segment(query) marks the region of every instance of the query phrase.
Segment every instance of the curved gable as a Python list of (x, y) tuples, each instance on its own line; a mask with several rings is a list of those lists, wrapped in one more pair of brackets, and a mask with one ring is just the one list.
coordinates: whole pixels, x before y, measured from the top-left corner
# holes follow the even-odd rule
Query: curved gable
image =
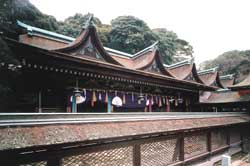
[[(224, 87), (221, 82), (219, 76), (219, 72), (218, 74), (217, 68), (212, 68), (214, 69), (210, 69), (206, 71), (201, 71), (198, 73), (199, 77), (201, 80), (201, 81), (205, 83), (205, 85), (210, 86), (215, 86), (220, 88), (224, 88)], [(210, 70), (212, 71), (209, 71)]]
[(205, 85), (205, 84), (200, 78), (198, 75), (197, 69), (195, 63), (193, 63), (192, 68), (192, 73), (193, 79), (197, 82)]
[(192, 69), (192, 65), (190, 64), (184, 64), (184, 65), (177, 67), (169, 69), (173, 75), (179, 79), (184, 80), (190, 76)]
[(242, 81), (237, 84), (233, 85), (234, 86), (229, 86), (230, 89), (235, 90), (249, 90), (250, 88), (250, 75), (248, 76)]
[(69, 54), (75, 56), (79, 56), (79, 57), (83, 56), (85, 57), (92, 58), (118, 65), (122, 65), (114, 59), (107, 53), (102, 44), (97, 34), (95, 26), (91, 25), (89, 25), (85, 28), (87, 29), (83, 29), (80, 34), (74, 41), (69, 44), (58, 49), (54, 49), (53, 51), (61, 52)]
[[(162, 62), (162, 60), (160, 56), (159, 50), (157, 49), (156, 49), (149, 54), (151, 54), (150, 59), (150, 60), (146, 62), (148, 63), (141, 64), (143, 63), (140, 63), (144, 61), (139, 61), (138, 60), (139, 64), (137, 64), (137, 68), (135, 69), (141, 70), (157, 73), (163, 74), (171, 77), (175, 77), (171, 72), (166, 69), (165, 68)], [(141, 67), (138, 67), (139, 66)]]
[(222, 84), (224, 87), (228, 87), (233, 85), (235, 81), (234, 77), (233, 79), (220, 79)]

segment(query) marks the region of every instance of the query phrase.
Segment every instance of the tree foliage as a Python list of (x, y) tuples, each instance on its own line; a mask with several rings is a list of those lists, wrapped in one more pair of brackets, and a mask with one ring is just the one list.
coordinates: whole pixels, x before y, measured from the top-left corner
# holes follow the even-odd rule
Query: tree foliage
[[(59, 26), (57, 32), (65, 35), (73, 37), (77, 37), (80, 33), (84, 25), (90, 17), (91, 13), (88, 13), (84, 15), (77, 13), (73, 16), (69, 17), (62, 22), (59, 22)], [(108, 40), (108, 35), (111, 30), (111, 26), (110, 25), (102, 24), (102, 22), (96, 17), (94, 17), (94, 23), (97, 28), (97, 31), (99, 36), (101, 40), (104, 44), (107, 44)]]
[(1, 37), (0, 38), (0, 77), (1, 75), (0, 84), (0, 110), (3, 110), (10, 106), (9, 105), (9, 104), (11, 105), (12, 104), (8, 101), (12, 101), (14, 97), (14, 92), (12, 84), (13, 84), (15, 79), (19, 74), (19, 72), (14, 72), (10, 70), (9, 70), (7, 65), (11, 64), (16, 65), (20, 64), (19, 63), (16, 59), (7, 45)]
[(21, 20), (26, 23), (30, 25), (36, 26), (42, 28), (53, 31), (56, 31), (58, 27), (58, 23), (56, 19), (52, 16), (41, 13), (38, 9), (27, 0), (1, 0), (0, 7), (0, 31), (4, 32), (6, 36), (7, 35), (13, 37), (17, 37), (17, 35), (18, 29), (16, 24), (16, 20)]
[(132, 16), (121, 16), (114, 19), (111, 22), (111, 31), (109, 35), (109, 41), (108, 46), (115, 49), (133, 54), (133, 53), (137, 52), (150, 45), (157, 40), (156, 37), (144, 21)]
[(173, 31), (169, 31), (164, 28), (159, 28), (157, 29), (153, 29), (153, 31), (156, 35), (158, 40), (159, 40), (159, 49), (164, 62), (168, 64), (169, 64), (173, 61), (173, 57), (176, 53), (176, 51), (177, 47), (176, 42), (178, 38), (177, 35)]
[[(179, 59), (174, 57), (180, 52), (189, 54), (192, 52), (192, 47), (186, 41), (179, 39), (175, 33), (162, 28), (151, 30), (146, 23), (142, 20), (133, 16), (119, 16), (111, 21), (111, 25), (103, 24), (98, 18), (94, 17), (94, 22), (97, 29), (98, 34), (101, 40), (104, 45), (118, 50), (130, 53), (135, 53), (147, 47), (152, 44), (156, 41), (159, 41), (159, 48), (164, 62), (168, 64)], [(38, 9), (27, 0), (1, 0), (0, 21), (0, 31), (5, 33), (5, 35), (10, 36), (16, 38), (18, 34), (20, 29), (16, 26), (16, 20), (20, 20), (23, 22), (33, 26), (60, 33), (69, 36), (73, 37), (77, 37), (82, 29), (82, 27), (89, 18), (90, 13), (84, 15), (77, 12), (74, 16), (69, 17), (63, 21), (58, 21), (52, 16), (41, 13)], [(186, 45), (190, 46), (191, 47), (186, 47)], [(190, 48), (190, 50), (186, 48)]]
[[(71, 16), (66, 19), (62, 22), (60, 22), (60, 25), (58, 29), (58, 32), (68, 36), (75, 37), (77, 37), (80, 33), (84, 25), (88, 19), (89, 19), (90, 15), (89, 13), (85, 15), (79, 14), (81, 13), (77, 13), (73, 16)], [(96, 26), (100, 26), (102, 24), (100, 20), (99, 19), (95, 17), (94, 20), (94, 22)]]

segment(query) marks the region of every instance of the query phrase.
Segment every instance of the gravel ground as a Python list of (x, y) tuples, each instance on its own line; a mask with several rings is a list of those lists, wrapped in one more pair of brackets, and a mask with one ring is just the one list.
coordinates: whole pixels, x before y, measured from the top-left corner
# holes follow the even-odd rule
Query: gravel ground
[(250, 166), (250, 154), (239, 153), (232, 157), (232, 166)]
[[(236, 153), (238, 154), (233, 155), (231, 159), (232, 161), (232, 166), (250, 166), (250, 154), (240, 153)], [(214, 166), (221, 166), (221, 162), (214, 164)]]

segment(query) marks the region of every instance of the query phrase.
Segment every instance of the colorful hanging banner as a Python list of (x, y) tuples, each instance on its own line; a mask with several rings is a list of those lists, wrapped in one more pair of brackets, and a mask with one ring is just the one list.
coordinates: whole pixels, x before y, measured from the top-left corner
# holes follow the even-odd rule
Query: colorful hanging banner
[(93, 90), (91, 103), (91, 107), (94, 107), (94, 103), (95, 103), (97, 99), (96, 100), (96, 95), (94, 90)]
[(105, 97), (105, 103), (108, 103), (108, 92), (106, 90)]
[(102, 96), (101, 92), (98, 92), (98, 100), (101, 101), (102, 100)]
[(132, 98), (132, 102), (134, 102), (134, 95), (133, 91), (131, 95)]
[(123, 97), (122, 103), (125, 104), (126, 104), (126, 97), (124, 92)]
[(175, 106), (178, 106), (178, 101), (176, 96), (175, 99)]
[(158, 100), (159, 100), (158, 106), (161, 107), (162, 107), (162, 103), (161, 98), (160, 96)]

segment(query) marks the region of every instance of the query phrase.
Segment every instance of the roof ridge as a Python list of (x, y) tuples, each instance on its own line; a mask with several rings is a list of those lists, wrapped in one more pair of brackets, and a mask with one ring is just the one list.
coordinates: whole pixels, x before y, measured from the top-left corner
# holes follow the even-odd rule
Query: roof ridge
[(18, 20), (17, 21), (17, 25), (21, 27), (26, 29), (27, 30), (29, 35), (33, 35), (34, 31), (35, 32), (46, 35), (60, 39), (61, 39), (71, 42), (75, 40), (76, 39), (65, 35), (64, 35), (50, 31), (43, 29), (32, 26), (29, 25), (22, 22)]
[(173, 64), (167, 65), (168, 64), (164, 64), (163, 63), (164, 67), (171, 69), (175, 68), (188, 64), (192, 64), (194, 61), (194, 57), (192, 57), (192, 58), (181, 61)]
[(133, 54), (132, 58), (138, 57), (139, 56), (148, 51), (151, 51), (156, 48), (158, 43), (160, 42), (158, 41), (155, 42), (149, 46), (138, 52), (134, 54)]
[(217, 72), (219, 67), (217, 66), (209, 69), (201, 70), (197, 72), (199, 74), (197, 75), (202, 75), (210, 73), (213, 73)]
[(228, 74), (226, 75), (220, 76), (220, 79), (224, 80), (227, 79), (233, 79), (235, 74)]
[(111, 53), (115, 53), (117, 54), (112, 54), (113, 55), (117, 56), (119, 55), (115, 55), (118, 54), (121, 55), (126, 58), (130, 58), (134, 55), (128, 53), (113, 49), (108, 47), (104, 47), (106, 51), (110, 53), (111, 51)]
[[(29, 35), (33, 35), (33, 32), (37, 32), (44, 35), (49, 35), (49, 36), (64, 40), (69, 41), (67, 42), (72, 42), (77, 38), (75, 38), (68, 36), (57, 33), (43, 29), (32, 26), (24, 23), (18, 20), (17, 21), (17, 25), (21, 27), (26, 29), (27, 30)], [(109, 52), (111, 52), (119, 54), (123, 56), (130, 57), (134, 56), (132, 55), (134, 54), (131, 54), (117, 50), (111, 48), (105, 47), (104, 48)]]

